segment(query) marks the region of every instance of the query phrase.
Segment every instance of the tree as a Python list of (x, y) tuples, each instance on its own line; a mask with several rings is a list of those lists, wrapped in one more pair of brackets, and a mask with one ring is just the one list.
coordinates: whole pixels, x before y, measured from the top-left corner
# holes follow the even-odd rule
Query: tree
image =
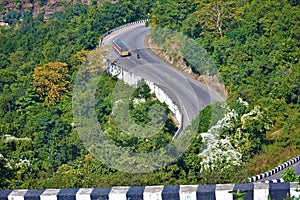
[(21, 14), (19, 12), (12, 10), (8, 12), (3, 18), (4, 22), (6, 22), (10, 25), (15, 25), (19, 20), (21, 18)]
[(24, 51), (18, 51), (14, 52), (10, 54), (8, 60), (9, 58), (10, 64), (11, 62), (10, 67), (12, 67), (14, 71), (15, 70), (16, 70), (25, 63), (26, 59), (26, 55)]
[(36, 68), (34, 69), (33, 80), (32, 85), (37, 87), (37, 90), (39, 94), (40, 98), (45, 100), (44, 104), (47, 105), (53, 105), (57, 103), (59, 101), (67, 97), (67, 91), (68, 93), (70, 86), (71, 88), (71, 84), (69, 81), (70, 77), (69, 73), (68, 75), (69, 70), (66, 63), (58, 62), (51, 62), (49, 63), (44, 65)]
[(9, 64), (7, 56), (4, 54), (0, 54), (0, 69), (5, 69)]
[(188, 17), (190, 13), (192, 13), (196, 10), (196, 6), (197, 6), (194, 1), (195, 0), (167, 0), (165, 1), (156, 1), (156, 7), (154, 10), (150, 24), (155, 26), (158, 25), (161, 27), (179, 31), (182, 24), (187, 18)]
[(77, 53), (71, 55), (70, 60), (71, 69), (71, 73), (77, 72), (80, 67), (84, 62), (86, 59), (89, 52), (85, 50), (83, 50), (76, 52)]
[(234, 16), (236, 15), (237, 11), (237, 5), (236, 1), (232, 1), (218, 0), (203, 1), (197, 0), (196, 2), (200, 3), (199, 9), (200, 7), (199, 11), (196, 12), (198, 16), (198, 19), (203, 28), (203, 31), (206, 33), (216, 35), (214, 34), (218, 35), (221, 39), (228, 28)]
[(195, 16), (195, 13), (191, 13), (193, 14), (189, 14), (186, 19), (182, 22), (182, 26), (181, 31), (185, 34), (186, 34), (190, 37), (195, 39), (199, 37), (201, 33), (202, 29), (201, 26)]

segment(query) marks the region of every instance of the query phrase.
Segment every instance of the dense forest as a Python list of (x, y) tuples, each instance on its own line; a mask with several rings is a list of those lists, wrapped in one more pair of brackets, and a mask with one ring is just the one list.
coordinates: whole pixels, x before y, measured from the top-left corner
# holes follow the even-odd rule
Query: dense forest
[[(272, 0), (268, 1), (248, 0), (239, 1), (223, 0), (165, 0), (157, 1), (135, 0), (121, 0), (116, 3), (106, 2), (96, 5), (77, 3), (70, 5), (63, 11), (56, 12), (45, 21), (43, 13), (35, 16), (30, 8), (21, 13), (17, 11), (7, 12), (3, 17), (10, 26), (0, 27), (0, 181), (0, 189), (28, 188), (102, 187), (116, 185), (144, 185), (195, 184), (241, 182), (251, 175), (267, 170), (300, 153), (300, 69), (299, 65), (300, 27), (300, 3), (295, 0)], [(73, 124), (72, 107), (72, 91), (77, 71), (84, 62), (86, 57), (96, 46), (103, 33), (126, 22), (135, 21), (150, 18), (149, 25), (178, 31), (193, 39), (205, 48), (215, 62), (228, 93), (226, 104), (221, 103), (209, 106), (199, 112), (198, 121), (197, 136), (193, 143), (178, 161), (156, 171), (142, 174), (127, 173), (110, 168), (96, 159), (84, 147)], [(116, 78), (103, 75), (97, 86), (97, 119), (107, 129), (106, 133), (115, 143), (131, 152), (151, 152), (168, 143), (176, 131), (176, 126), (169, 115), (163, 129), (149, 140), (140, 139), (122, 134), (112, 117), (112, 91), (117, 81)], [(130, 103), (131, 115), (135, 122), (142, 125), (149, 123), (148, 114), (149, 106), (158, 103), (145, 85), (141, 84), (134, 94)], [(226, 110), (223, 114), (212, 115), (217, 110)], [(195, 62), (187, 63), (192, 69)]]

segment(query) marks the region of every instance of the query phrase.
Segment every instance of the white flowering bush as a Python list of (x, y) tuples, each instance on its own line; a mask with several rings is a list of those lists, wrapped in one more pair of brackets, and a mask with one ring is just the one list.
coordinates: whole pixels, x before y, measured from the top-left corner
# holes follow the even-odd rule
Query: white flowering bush
[(136, 107), (146, 102), (146, 99), (144, 98), (138, 99), (140, 98), (134, 98), (133, 101), (133, 106)]
[(226, 113), (224, 117), (220, 120), (205, 133), (201, 133), (202, 141), (203, 141), (204, 149), (199, 155), (202, 159), (201, 165), (203, 171), (209, 170), (213, 170), (218, 168), (223, 170), (233, 165), (240, 165), (241, 161), (242, 155), (232, 144), (229, 135), (224, 138), (220, 137), (221, 133), (224, 128), (229, 128), (233, 126), (232, 120), (237, 118), (237, 114), (232, 110)]
[[(5, 134), (7, 135), (3, 135), (0, 139), (0, 144), (3, 148), (4, 150), (0, 155), (0, 179), (2, 182), (0, 185), (9, 182), (8, 180), (12, 178), (13, 177), (17, 180), (22, 180), (24, 179), (24, 175), (31, 167), (31, 162), (27, 159), (25, 154), (19, 153), (26, 149), (30, 146), (32, 142), (31, 138), (26, 137), (22, 138), (19, 138), (11, 135)], [(6, 148), (10, 148), (11, 146), (17, 149), (15, 151), (11, 153), (7, 153), (5, 150)]]
[(29, 141), (27, 142), (32, 141), (31, 138), (26, 137), (24, 138), (18, 138), (14, 136), (6, 134), (7, 135), (4, 135), (5, 140), (6, 142), (13, 141)]
[(216, 124), (211, 126), (207, 132), (199, 134), (202, 136), (203, 149), (200, 153), (202, 171), (213, 170), (224, 170), (233, 166), (238, 166), (242, 164), (242, 161), (248, 158), (256, 151), (260, 148), (260, 143), (269, 127), (269, 123), (265, 117), (263, 111), (258, 105), (251, 109), (248, 103), (239, 98), (237, 103), (241, 108), (239, 109), (240, 113), (233, 109), (228, 107), (226, 108), (227, 112), (225, 113), (224, 117), (218, 120)]

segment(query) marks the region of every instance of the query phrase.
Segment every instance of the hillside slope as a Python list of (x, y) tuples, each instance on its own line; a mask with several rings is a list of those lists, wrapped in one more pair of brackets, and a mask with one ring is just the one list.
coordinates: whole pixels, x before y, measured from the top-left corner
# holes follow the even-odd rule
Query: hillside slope
[[(79, 2), (86, 3), (84, 4), (92, 5), (99, 4), (104, 2), (104, 0), (73, 0), (69, 1), (65, 0), (17, 0), (13, 1), (7, 0), (0, 0), (0, 21), (4, 15), (13, 10), (22, 13), (26, 10), (31, 10), (35, 16), (39, 14), (40, 13), (44, 13), (46, 18), (47, 18), (51, 15), (57, 11), (60, 11), (71, 5), (73, 5)], [(110, 2), (116, 2), (116, 0), (110, 0)]]

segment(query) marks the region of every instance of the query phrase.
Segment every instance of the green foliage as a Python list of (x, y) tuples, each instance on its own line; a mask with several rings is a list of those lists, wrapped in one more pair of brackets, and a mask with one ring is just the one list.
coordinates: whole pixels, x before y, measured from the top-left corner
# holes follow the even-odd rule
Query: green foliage
[(202, 33), (202, 28), (200, 23), (198, 22), (193, 13), (189, 14), (188, 15), (184, 21), (182, 23), (181, 32), (185, 34), (191, 38), (195, 39), (199, 37), (200, 37), (201, 31)]
[(282, 173), (281, 178), (283, 178), (285, 182), (300, 182), (300, 175), (297, 176), (295, 173), (295, 171), (290, 167), (289, 167)]
[(247, 192), (242, 192), (238, 189), (235, 193), (235, 191), (230, 191), (229, 193), (233, 194), (235, 198), (235, 199), (240, 200), (244, 200), (246, 196)]
[(3, 17), (3, 21), (13, 26), (14, 25), (18, 22), (21, 17), (21, 14), (17, 11), (12, 10), (10, 11), (5, 15)]
[[(31, 11), (25, 11), (22, 15), (14, 10), (3, 15), (3, 21), (10, 23), (11, 28), (0, 28), (0, 189), (27, 188), (102, 187), (115, 185), (196, 184), (242, 182), (248, 175), (245, 171), (245, 166), (229, 166), (224, 170), (202, 172), (201, 165), (202, 159), (199, 155), (203, 149), (203, 137), (197, 136), (188, 150), (178, 161), (160, 170), (143, 174), (130, 174), (114, 170), (94, 159), (85, 149), (79, 139), (73, 124), (70, 88), (65, 87), (64, 98), (58, 98), (55, 104), (44, 106), (38, 91), (46, 88), (47, 84), (41, 85), (37, 88), (30, 84), (41, 71), (38, 67), (52, 63), (64, 63), (64, 75), (68, 74), (67, 81), (73, 82), (77, 72), (89, 52), (97, 45), (100, 35), (117, 26), (140, 19), (151, 18), (150, 25), (167, 28), (182, 32), (196, 41), (192, 41), (179, 34), (170, 39), (170, 33), (160, 30), (152, 33), (156, 42), (162, 45), (164, 52), (175, 47), (172, 57), (179, 59), (179, 54), (183, 55), (187, 64), (198, 74), (215, 74), (211, 67), (216, 65), (222, 76), (223, 81), (229, 93), (227, 102), (237, 115), (231, 126), (221, 130), (220, 137), (229, 137), (234, 147), (239, 149), (245, 159), (249, 159), (263, 149), (268, 149), (270, 143), (278, 148), (296, 149), (294, 153), (299, 152), (300, 143), (299, 136), (300, 103), (299, 39), (300, 30), (299, 1), (290, 0), (252, 1), (228, 1), (214, 0), (204, 1), (182, 0), (170, 1), (121, 0), (116, 3), (105, 2), (101, 4), (89, 6), (78, 2), (61, 12), (57, 12), (46, 21), (42, 13), (35, 17)], [(128, 152), (152, 152), (169, 143), (177, 129), (169, 115), (161, 131), (147, 139), (134, 137), (123, 132), (112, 116), (113, 93), (117, 80), (104, 74), (99, 81), (96, 93), (96, 111), (98, 120), (109, 138)], [(130, 117), (142, 127), (149, 125), (152, 114), (150, 107), (158, 103), (147, 86), (143, 85), (130, 96)], [(199, 134), (204, 132), (217, 123), (224, 114), (217, 106), (209, 106), (200, 112), (198, 118), (200, 123), (198, 129)], [(287, 170), (284, 176), (288, 181), (297, 180), (291, 170)], [(273, 136), (271, 142), (266, 139), (268, 132), (281, 130), (279, 136)], [(205, 57), (198, 57), (200, 51), (211, 55), (215, 63), (208, 62)], [(244, 193), (237, 191), (234, 196), (241, 199)], [(237, 100), (240, 98), (246, 102), (247, 106)], [(15, 6), (20, 7), (19, 1), (15, 0)], [(44, 5), (46, 1), (39, 0), (39, 4)], [(204, 48), (196, 48), (199, 42)], [(267, 155), (275, 153), (270, 149)], [(260, 112), (251, 113), (255, 109)], [(221, 168), (225, 163), (219, 163)]]
[(155, 9), (153, 9), (152, 15), (156, 20), (155, 24), (156, 23), (157, 23), (163, 27), (173, 30), (177, 30), (181, 27), (183, 22), (187, 19), (187, 15), (190, 13), (194, 12), (196, 8), (196, 6), (193, 0), (189, 0), (185, 1), (181, 0), (167, 0), (165, 1), (157, 1), (156, 4)]
[(9, 64), (7, 56), (3, 54), (0, 54), (0, 62), (1, 60), (0, 66), (2, 69), (6, 68)]
[[(57, 12), (46, 21), (42, 13), (35, 17), (31, 11), (26, 10), (22, 14), (16, 11), (11, 11), (3, 16), (4, 21), (9, 23), (11, 28), (0, 28), (0, 139), (0, 150), (1, 154), (0, 163), (0, 188), (39, 188), (57, 184), (63, 178), (67, 181), (71, 178), (63, 172), (65, 166), (69, 165), (76, 169), (80, 169), (80, 162), (83, 162), (87, 153), (81, 143), (75, 130), (71, 125), (73, 121), (70, 84), (64, 84), (73, 80), (79, 67), (83, 63), (89, 50), (95, 48), (100, 35), (106, 32), (106, 27), (111, 29), (124, 23), (123, 18), (128, 22), (144, 19), (145, 14), (149, 12), (151, 2), (142, 0), (131, 3), (127, 1), (112, 4), (107, 2), (102, 6), (89, 6), (80, 2), (68, 7), (62, 12)], [(105, 103), (104, 108), (98, 113), (104, 113), (100, 117), (105, 124), (109, 118), (109, 109)], [(40, 66), (48, 66), (52, 63), (63, 63), (58, 70), (49, 69), (45, 71)], [(30, 161), (30, 166), (16, 167), (20, 159)], [(50, 103), (46, 108), (43, 104), (44, 98), (52, 99), (55, 104)], [(80, 187), (81, 181), (85, 175), (76, 176), (77, 182), (76, 187)], [(10, 135), (17, 140), (6, 142), (5, 135)], [(31, 142), (26, 144), (17, 138), (29, 138)], [(95, 170), (91, 170), (88, 178), (92, 179)], [(47, 1), (39, 1), (40, 6)], [(59, 89), (60, 85), (64, 87), (63, 91)], [(146, 151), (152, 147), (143, 147)], [(109, 169), (103, 165), (104, 171)], [(15, 1), (17, 7), (20, 1)], [(65, 98), (56, 98), (62, 95)], [(48, 179), (54, 177), (52, 182)], [(162, 132), (160, 137), (165, 137)], [(58, 176), (52, 176), (57, 172)], [(49, 92), (52, 87), (53, 93)], [(11, 165), (12, 168), (6, 167)]]
[[(170, 118), (167, 118), (165, 124), (160, 131), (148, 138), (140, 138), (130, 135), (131, 129), (130, 125), (124, 127), (124, 126), (117, 123), (118, 121), (112, 116), (112, 105), (114, 104), (112, 96), (113, 91), (117, 82), (117, 78), (104, 75), (100, 78), (96, 95), (97, 102), (96, 103), (96, 111), (98, 120), (104, 129), (107, 136), (115, 142), (118, 146), (123, 147), (128, 151), (133, 152), (145, 152), (155, 151), (169, 143), (176, 131), (175, 125)], [(156, 104), (160, 104), (157, 100), (153, 99), (153, 94), (150, 93), (150, 89), (144, 82), (140, 82), (139, 87), (136, 89), (122, 83), (117, 87), (124, 87), (123, 92), (134, 90), (133, 94), (129, 100), (129, 113), (135, 128), (140, 128), (140, 131), (145, 131), (145, 126), (149, 124), (151, 117), (149, 111), (151, 111), (150, 106)], [(123, 111), (121, 109), (117, 112), (124, 112), (128, 114), (125, 110)], [(124, 124), (124, 121), (120, 122)]]
[(130, 105), (129, 106), (131, 117), (135, 123), (139, 124), (143, 126), (149, 123), (151, 119), (149, 115), (149, 108), (157, 102), (151, 99), (151, 97), (150, 88), (149, 88), (144, 81), (140, 81), (138, 87), (134, 92), (130, 101)]

